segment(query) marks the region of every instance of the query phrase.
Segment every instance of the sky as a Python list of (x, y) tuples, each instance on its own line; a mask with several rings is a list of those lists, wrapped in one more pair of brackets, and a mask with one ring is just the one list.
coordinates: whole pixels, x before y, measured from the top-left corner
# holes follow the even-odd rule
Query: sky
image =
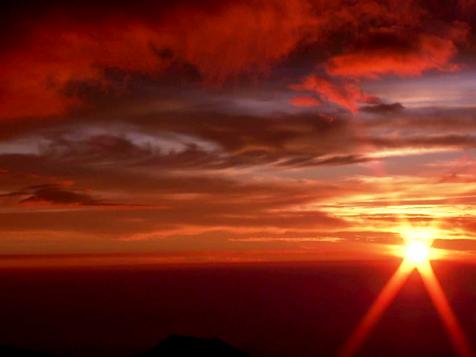
[(78, 264), (109, 262), (209, 262), (379, 259), (390, 256), (408, 227), (434, 232), (435, 245), (450, 257), (472, 260), (476, 259), (476, 60), (476, 2), (472, 0), (380, 0), (304, 0), (106, 1), (23, 1), (4, 1), (0, 15), (0, 241), (1, 264), (27, 264), (35, 259), (43, 264), (65, 258)]

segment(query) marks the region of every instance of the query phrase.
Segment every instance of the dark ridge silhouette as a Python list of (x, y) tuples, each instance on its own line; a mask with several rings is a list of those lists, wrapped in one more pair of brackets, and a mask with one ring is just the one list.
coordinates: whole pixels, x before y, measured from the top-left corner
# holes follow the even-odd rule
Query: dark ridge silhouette
[[(146, 352), (138, 355), (137, 357), (192, 357), (196, 356), (219, 357), (249, 357), (249, 354), (241, 351), (217, 338), (209, 339), (189, 336), (171, 335), (157, 345), (157, 346)], [(0, 345), (0, 357), (54, 357), (51, 355), (18, 347), (6, 346)]]
[(189, 357), (199, 356), (216, 357), (245, 357), (249, 356), (248, 354), (239, 350), (217, 338), (210, 339), (193, 337), (189, 336), (171, 335), (154, 348), (138, 356), (139, 357), (180, 357), (184, 356)]
[(0, 356), (3, 357), (50, 357), (49, 355), (42, 353), (20, 348), (8, 346), (0, 346)]

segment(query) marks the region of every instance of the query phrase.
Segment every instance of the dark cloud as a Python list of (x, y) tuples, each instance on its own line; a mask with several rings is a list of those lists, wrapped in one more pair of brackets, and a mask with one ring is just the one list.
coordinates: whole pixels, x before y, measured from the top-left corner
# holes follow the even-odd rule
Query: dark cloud
[(31, 186), (22, 190), (0, 195), (4, 198), (13, 197), (13, 198), (17, 197), (20, 204), (45, 205), (68, 205), (91, 206), (99, 206), (114, 205), (114, 204), (105, 202), (98, 199), (89, 194), (72, 190), (64, 186), (52, 184), (47, 184), (43, 185), (39, 185)]
[(405, 107), (400, 103), (379, 103), (377, 104), (364, 106), (359, 109), (364, 112), (383, 114), (388, 113), (394, 113), (402, 111)]
[[(467, 131), (476, 127), (472, 112), (440, 111), (437, 117), (434, 112), (394, 111), (399, 105), (376, 104), (372, 110), (376, 117), (356, 120), (345, 116), (309, 114), (287, 115), (273, 115), (269, 117), (236, 115), (208, 112), (164, 113), (124, 116), (117, 120), (104, 121), (116, 114), (105, 115), (103, 120), (83, 120), (84, 126), (68, 125), (54, 125), (35, 130), (24, 137), (26, 149), (39, 151), (34, 153), (6, 153), (0, 155), (0, 169), (12, 173), (43, 175), (74, 180), (75, 176), (91, 177), (99, 181), (106, 171), (120, 176), (128, 172), (147, 168), (162, 172), (182, 170), (220, 170), (267, 165), (295, 168), (357, 164), (375, 160), (374, 151), (388, 149), (451, 149), (475, 147), (476, 139)], [(385, 112), (385, 120), (378, 116), (381, 111)], [(23, 136), (15, 136), (9, 140), (20, 140)], [(393, 131), (389, 137), (387, 131)]]

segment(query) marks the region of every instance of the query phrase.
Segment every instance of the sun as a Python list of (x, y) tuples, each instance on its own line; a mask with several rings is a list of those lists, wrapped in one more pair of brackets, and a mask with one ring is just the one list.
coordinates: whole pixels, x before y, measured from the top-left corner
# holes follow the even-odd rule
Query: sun
[(396, 253), (402, 260), (398, 268), (386, 284), (343, 347), (340, 354), (341, 357), (353, 357), (360, 348), (383, 314), (395, 298), (413, 272), (419, 273), (434, 305), (443, 322), (458, 355), (464, 357), (476, 356), (472, 351), (464, 332), (448, 301), (445, 293), (436, 276), (430, 261), (442, 257), (440, 249), (433, 248), (433, 242), (445, 233), (436, 227), (413, 227), (408, 225), (397, 228), (404, 242), (398, 249)]
[(404, 242), (404, 244), (398, 248), (398, 256), (402, 257), (406, 263), (417, 268), (421, 267), (431, 260), (439, 258), (442, 254), (441, 252), (432, 248), (434, 240), (439, 236), (441, 236), (441, 232), (437, 229), (433, 227), (417, 227), (405, 226), (399, 228), (399, 232)]
[(415, 241), (410, 242), (406, 245), (405, 250), (405, 259), (409, 262), (417, 266), (422, 264), (426, 262), (430, 259), (430, 247), (422, 241), (415, 240)]

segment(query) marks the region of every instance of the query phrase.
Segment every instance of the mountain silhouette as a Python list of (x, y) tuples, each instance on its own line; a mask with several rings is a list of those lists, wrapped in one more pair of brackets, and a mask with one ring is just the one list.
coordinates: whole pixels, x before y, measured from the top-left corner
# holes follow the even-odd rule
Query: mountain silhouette
[(189, 336), (171, 335), (154, 348), (138, 356), (139, 357), (192, 357), (196, 356), (219, 357), (245, 357), (249, 356), (248, 354), (239, 350), (217, 338), (209, 339), (193, 337)]

